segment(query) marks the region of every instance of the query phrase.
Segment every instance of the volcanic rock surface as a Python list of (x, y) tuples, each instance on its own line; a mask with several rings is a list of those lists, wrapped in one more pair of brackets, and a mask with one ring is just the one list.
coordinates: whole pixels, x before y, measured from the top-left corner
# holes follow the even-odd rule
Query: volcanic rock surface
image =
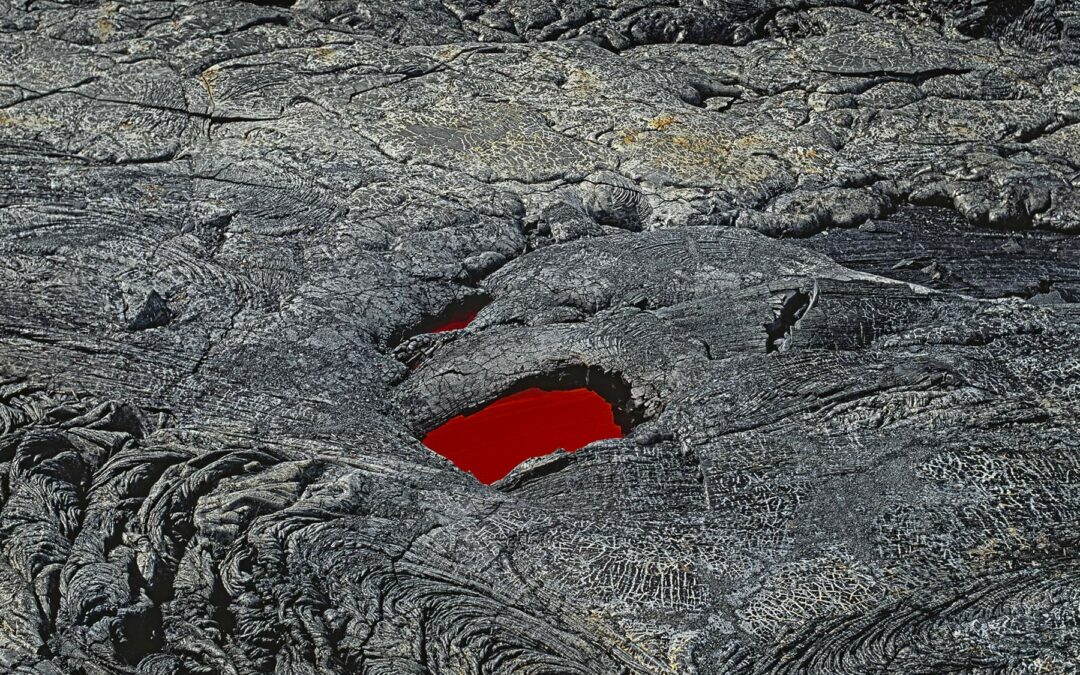
[[(1080, 138), (1080, 7), (1070, 0), (479, 0), (117, 1), (5, 0), (0, 10), (0, 672), (24, 675), (387, 674), (1068, 673), (1080, 668)], [(528, 462), (488, 487), (420, 444), (432, 428), (509, 394), (540, 385), (593, 386), (615, 405), (628, 434)], [(430, 333), (441, 319), (480, 310), (466, 328)]]

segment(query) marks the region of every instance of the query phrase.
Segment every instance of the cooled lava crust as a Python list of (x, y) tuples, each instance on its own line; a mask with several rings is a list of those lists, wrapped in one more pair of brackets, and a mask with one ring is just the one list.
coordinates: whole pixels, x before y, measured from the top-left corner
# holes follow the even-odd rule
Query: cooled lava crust
[[(1080, 61), (1080, 7), (1067, 0), (475, 0), (132, 1), (4, 0), (0, 18), (0, 672), (22, 675), (316, 675), (1071, 673), (1080, 669)], [(532, 388), (594, 391), (608, 402), (621, 433), (576, 450), (531, 458), (488, 486), (421, 443), (445, 422)]]

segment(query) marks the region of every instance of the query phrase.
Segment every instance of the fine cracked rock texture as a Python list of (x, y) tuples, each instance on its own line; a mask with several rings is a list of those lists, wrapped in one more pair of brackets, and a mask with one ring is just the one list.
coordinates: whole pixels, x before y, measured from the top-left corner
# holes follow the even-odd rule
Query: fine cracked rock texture
[[(1080, 6), (1072, 0), (691, 0), (121, 1), (4, 0), (0, 10), (0, 672), (24, 675), (380, 674), (1075, 673), (1080, 664), (1080, 170)], [(594, 387), (614, 402), (628, 435), (527, 462), (492, 487), (481, 485), (416, 440), (447, 419), (537, 383)], [(480, 308), (468, 328), (428, 334), (440, 317)]]

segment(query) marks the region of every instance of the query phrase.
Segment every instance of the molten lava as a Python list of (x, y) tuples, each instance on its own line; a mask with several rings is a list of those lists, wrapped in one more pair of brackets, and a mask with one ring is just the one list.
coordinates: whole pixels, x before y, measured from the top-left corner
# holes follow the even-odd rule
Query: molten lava
[(478, 309), (474, 310), (464, 310), (453, 315), (432, 328), (429, 332), (434, 333), (443, 332), (460, 329), (466, 327), (477, 315)]
[(596, 440), (623, 437), (622, 428), (615, 422), (612, 406), (597, 393), (585, 388), (554, 391), (531, 388), (498, 400), (471, 415), (455, 417), (427, 435), (423, 443), (487, 485), (502, 478), (524, 460), (549, 454), (560, 448), (573, 452)]

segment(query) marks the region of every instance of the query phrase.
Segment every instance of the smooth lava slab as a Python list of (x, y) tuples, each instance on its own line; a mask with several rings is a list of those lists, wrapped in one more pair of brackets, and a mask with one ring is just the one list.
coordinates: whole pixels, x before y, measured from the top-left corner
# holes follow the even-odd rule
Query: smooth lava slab
[(585, 388), (553, 391), (531, 388), (502, 398), (472, 414), (453, 418), (427, 435), (423, 441), (426, 446), (450, 460), (461, 469), (471, 473), (484, 484), (490, 484), (504, 477), (524, 460), (549, 454), (560, 448), (573, 452), (596, 440), (623, 437), (623, 431), (615, 421), (611, 404), (596, 392)]

